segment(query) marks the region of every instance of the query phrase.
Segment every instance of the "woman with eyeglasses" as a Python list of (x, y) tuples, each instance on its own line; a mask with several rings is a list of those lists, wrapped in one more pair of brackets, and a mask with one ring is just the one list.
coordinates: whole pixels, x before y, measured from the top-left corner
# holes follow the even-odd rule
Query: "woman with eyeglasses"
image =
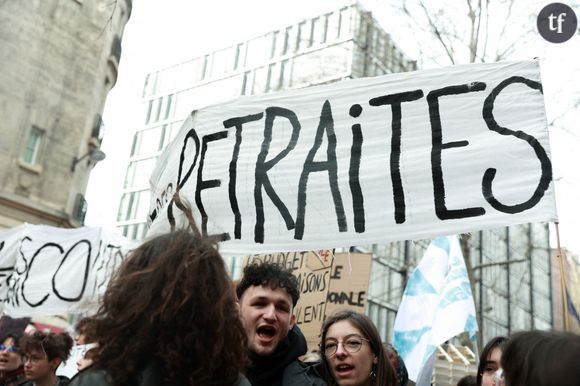
[(108, 285), (100, 308), (95, 317), (95, 340), (97, 344), (92, 366), (78, 373), (71, 381), (70, 386), (170, 386), (218, 386), (250, 385), (242, 374), (247, 362), (245, 333), (240, 320), (232, 285), (224, 262), (213, 241), (191, 233), (186, 230), (179, 230), (161, 235), (147, 241), (132, 252), (123, 263)]
[(0, 338), (0, 366), (0, 386), (19, 386), (27, 382), (24, 373), (23, 359), (20, 351), (19, 344), (23, 334), (23, 331), (13, 331), (5, 331)]
[(388, 359), (379, 334), (373, 322), (363, 314), (348, 310), (342, 310), (326, 318), (321, 333), (321, 358), (326, 380), (329, 385), (370, 386), (395, 386), (397, 381), (394, 370)]
[(66, 377), (56, 375), (56, 370), (61, 364), (69, 358), (71, 349), (73, 345), (73, 340), (68, 333), (56, 333), (36, 331), (33, 334), (24, 336), (21, 343), (22, 352), (24, 355), (24, 370), (26, 378), (29, 382), (24, 386), (66, 386), (70, 380)]

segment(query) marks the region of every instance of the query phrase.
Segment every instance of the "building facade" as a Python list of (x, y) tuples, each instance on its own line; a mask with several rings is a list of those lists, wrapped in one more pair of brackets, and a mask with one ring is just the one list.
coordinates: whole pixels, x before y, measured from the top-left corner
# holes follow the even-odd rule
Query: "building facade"
[(307, 87), (352, 78), (415, 70), (417, 64), (404, 56), (386, 32), (382, 30), (372, 16), (357, 5), (353, 4), (294, 24), (207, 54), (148, 75), (145, 81), (143, 99), (143, 125), (136, 130), (133, 141), (116, 223), (126, 237), (141, 239), (147, 231), (146, 218), (150, 203), (149, 178), (157, 158), (182, 125), (183, 121), (192, 110), (229, 100), (244, 95), (260, 94), (294, 88)]
[[(180, 128), (185, 117), (193, 110), (245, 95), (266, 93), (292, 88), (306, 87), (345, 79), (416, 70), (416, 63), (403, 55), (389, 36), (367, 12), (357, 5), (353, 4), (234, 45), (149, 74), (145, 81), (143, 97), (142, 124), (135, 132), (116, 224), (125, 236), (135, 239), (143, 238), (147, 230), (146, 218), (150, 205), (149, 177), (158, 157)], [(474, 233), (463, 239), (472, 283), (481, 333), (479, 345), (496, 335), (506, 335), (515, 330), (530, 328), (546, 329), (552, 327), (548, 227), (543, 224), (528, 224)], [(367, 312), (376, 324), (384, 340), (391, 340), (395, 317), (408, 277), (428, 246), (429, 240), (404, 241), (383, 245), (357, 246), (357, 250), (373, 253)], [(241, 259), (228, 260), (234, 278), (239, 278)]]
[(132, 0), (118, 0), (113, 2), (102, 0), (89, 1), (72, 0), (68, 1), (5, 1), (0, 8), (0, 112), (1, 117), (0, 130), (3, 136), (0, 146), (0, 229), (15, 227), (23, 223), (42, 224), (64, 227), (74, 227), (82, 225), (86, 208), (84, 197), (90, 171), (95, 162), (105, 157), (99, 149), (104, 127), (101, 116), (107, 94), (116, 82), (124, 27), (131, 13)]

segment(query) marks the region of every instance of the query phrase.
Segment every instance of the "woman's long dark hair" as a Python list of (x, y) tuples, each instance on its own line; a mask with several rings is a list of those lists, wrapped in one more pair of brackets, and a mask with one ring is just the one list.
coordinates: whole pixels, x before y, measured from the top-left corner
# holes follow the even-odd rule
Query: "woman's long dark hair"
[(506, 386), (548, 386), (552, 385), (565, 386), (580, 386), (580, 368), (579, 364), (580, 354), (580, 335), (570, 332), (542, 331), (524, 331), (513, 334), (505, 346), (501, 360)]
[(477, 386), (482, 386), (482, 377), (484, 372), (488, 357), (490, 356), (492, 352), (495, 348), (500, 348), (502, 351), (505, 344), (508, 340), (508, 338), (503, 336), (496, 336), (489, 341), (484, 347), (480, 356), (478, 366), (477, 374), (476, 376)]
[(337, 382), (333, 379), (327, 359), (322, 348), (324, 344), (330, 326), (340, 321), (348, 321), (361, 332), (364, 338), (368, 339), (371, 350), (378, 360), (376, 366), (374, 366), (376, 377), (371, 383), (372, 385), (389, 386), (394, 386), (397, 382), (394, 370), (387, 356), (379, 334), (374, 324), (366, 315), (349, 310), (340, 310), (326, 318), (323, 324), (321, 332), (321, 360), (323, 367), (324, 378), (328, 385), (333, 385)]
[(222, 258), (212, 242), (181, 229), (162, 235), (148, 241), (132, 252), (109, 283), (96, 319), (96, 340), (99, 348), (95, 358), (95, 366), (106, 370), (115, 385), (133, 385), (138, 374), (145, 366), (152, 363), (160, 369), (165, 384), (204, 385), (235, 385), (247, 362), (245, 351), (246, 338), (236, 307), (232, 284)]

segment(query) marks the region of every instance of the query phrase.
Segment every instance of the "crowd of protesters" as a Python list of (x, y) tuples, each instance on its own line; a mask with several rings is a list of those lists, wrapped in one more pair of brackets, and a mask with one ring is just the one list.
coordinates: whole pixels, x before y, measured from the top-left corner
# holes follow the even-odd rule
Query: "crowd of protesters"
[[(69, 358), (73, 340), (67, 333), (40, 332), (25, 333), (23, 327), (15, 328), (6, 317), (0, 327), (0, 386), (63, 386), (204, 385), (237, 386), (404, 386), (409, 382), (403, 360), (392, 346), (383, 342), (373, 322), (363, 314), (344, 309), (326, 317), (321, 330), (318, 358), (304, 360), (307, 353), (306, 339), (297, 325), (294, 311), (300, 295), (298, 281), (289, 269), (270, 263), (254, 263), (245, 267), (242, 278), (235, 286), (214, 241), (201, 236), (193, 229), (170, 232), (148, 240), (131, 253), (111, 280), (96, 315), (78, 322), (76, 344), (91, 346), (78, 363), (79, 372), (71, 379), (56, 375), (57, 367)], [(580, 386), (580, 336), (570, 333), (528, 331), (490, 340), (481, 353), (477, 373), (463, 378), (458, 385), (496, 386), (549, 385)]]

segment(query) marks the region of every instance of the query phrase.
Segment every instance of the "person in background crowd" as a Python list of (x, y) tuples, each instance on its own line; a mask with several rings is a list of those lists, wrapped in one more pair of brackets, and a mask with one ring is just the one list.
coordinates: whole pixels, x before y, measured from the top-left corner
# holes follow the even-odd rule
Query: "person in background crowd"
[(92, 366), (78, 373), (71, 381), (70, 386), (133, 385), (161, 385), (216, 386), (250, 385), (241, 374), (246, 365), (245, 336), (237, 308), (231, 282), (223, 260), (212, 241), (184, 230), (177, 230), (150, 239), (131, 252), (109, 283), (100, 308), (95, 316), (96, 322), (95, 338), (97, 347)]
[(8, 317), (3, 317), (0, 321), (1, 326), (0, 333), (0, 386), (19, 386), (27, 382), (24, 373), (24, 364), (20, 348), (20, 342), (23, 335), (25, 326), (14, 326), (14, 320)]
[(76, 336), (75, 341), (77, 345), (82, 345), (94, 342), (95, 328), (95, 321), (94, 317), (87, 316), (81, 319), (77, 323), (75, 328)]
[(326, 318), (322, 326), (321, 335), (322, 364), (327, 383), (331, 385), (336, 384), (340, 386), (346, 385), (353, 386), (393, 386), (397, 384), (397, 380), (393, 367), (388, 359), (379, 334), (374, 324), (366, 315), (349, 310), (341, 310)]
[(37, 331), (30, 335), (24, 336), (21, 341), (21, 348), (24, 355), (24, 370), (26, 378), (29, 382), (24, 385), (29, 386), (64, 386), (68, 384), (69, 379), (63, 376), (56, 376), (55, 372), (62, 362), (68, 359), (73, 344), (73, 340), (68, 333), (54, 333)]
[(506, 386), (580, 386), (580, 336), (570, 332), (526, 331), (513, 334), (505, 346), (501, 360), (504, 381)]
[(491, 339), (484, 347), (480, 356), (477, 374), (477, 386), (495, 386), (495, 374), (500, 367), (500, 362), (504, 345), (508, 340), (508, 338), (502, 336), (498, 336)]
[(408, 382), (408, 372), (405, 365), (403, 360), (396, 350), (392, 344), (388, 343), (384, 345), (389, 361), (393, 367), (397, 378), (397, 386), (406, 386)]
[(477, 384), (477, 377), (473, 375), (467, 375), (463, 377), (458, 381), (457, 386), (476, 386)]
[(237, 285), (236, 290), (240, 307), (240, 314), (247, 338), (247, 346), (251, 363), (246, 374), (253, 386), (326, 385), (317, 371), (316, 365), (306, 364), (299, 361), (299, 357), (303, 356), (307, 351), (306, 339), (300, 330), (295, 324), (295, 316), (293, 312), (299, 298), (298, 281), (291, 271), (279, 265), (271, 263), (254, 263), (245, 267), (242, 278)]
[(94, 347), (85, 352), (83, 356), (79, 359), (78, 360), (76, 364), (77, 366), (77, 370), (80, 371), (91, 366), (93, 364), (93, 360), (96, 353), (97, 349), (98, 348)]

